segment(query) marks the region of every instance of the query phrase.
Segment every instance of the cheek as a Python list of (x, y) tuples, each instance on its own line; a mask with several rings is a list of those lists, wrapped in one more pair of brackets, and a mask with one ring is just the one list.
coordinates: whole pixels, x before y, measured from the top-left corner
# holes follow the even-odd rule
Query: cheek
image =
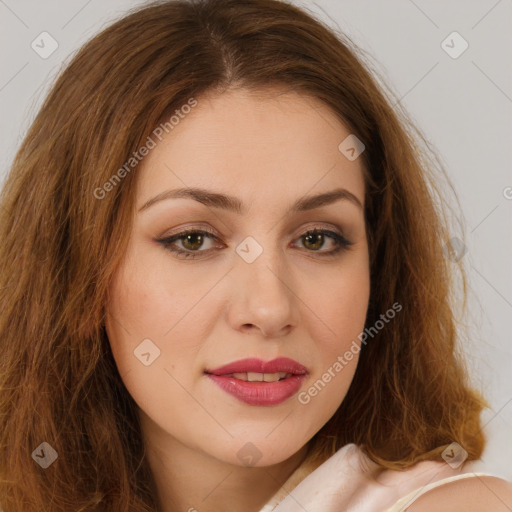
[(191, 401), (179, 383), (188, 387), (187, 376), (184, 372), (178, 375), (177, 370), (190, 368), (196, 356), (194, 339), (196, 333), (190, 333), (191, 325), (186, 314), (191, 308), (188, 297), (179, 292), (179, 288), (169, 285), (155, 266), (145, 265), (143, 258), (128, 258), (116, 275), (110, 290), (111, 300), (107, 309), (106, 329), (115, 362), (122, 380), (128, 392), (141, 410), (153, 416), (160, 414), (171, 419), (177, 406), (182, 411), (187, 411)]
[(318, 359), (318, 365), (315, 369), (315, 373), (306, 385), (303, 393), (298, 398), (300, 403), (309, 407), (325, 421), (336, 411), (345, 396), (355, 373), (361, 347), (360, 335), (364, 329), (368, 306), (370, 290), (369, 273), (366, 261), (364, 258), (359, 262), (332, 274), (328, 280), (324, 279), (324, 284), (319, 292), (311, 298), (311, 309), (313, 313), (310, 318), (317, 317), (316, 323), (311, 319), (310, 336), (315, 342), (315, 347)]
[[(109, 310), (114, 329), (121, 332), (124, 345), (141, 342), (145, 337), (161, 341), (175, 336), (184, 322), (194, 315), (193, 308), (198, 299), (204, 292), (204, 285), (189, 272), (170, 272), (164, 251), (150, 251), (142, 243), (130, 249), (123, 264), (119, 269), (111, 286), (111, 300)], [(183, 344), (178, 344), (178, 349)]]
[[(201, 345), (198, 341), (204, 339), (211, 326), (204, 316), (204, 306), (197, 307), (198, 299), (204, 296), (212, 285), (195, 278), (188, 273), (166, 273), (165, 256), (148, 251), (140, 243), (139, 248), (130, 248), (110, 287), (110, 301), (107, 308), (106, 329), (113, 355), (120, 374), (130, 394), (143, 409), (164, 396), (178, 397), (183, 393), (177, 381), (188, 386), (193, 376), (190, 369), (194, 367)], [(201, 302), (208, 303), (208, 297)], [(173, 380), (171, 374), (178, 380)]]
[[(341, 350), (359, 335), (364, 328), (369, 301), (370, 291), (370, 285), (368, 261), (363, 252), (360, 257), (353, 258), (341, 264), (328, 273), (324, 272), (314, 277), (310, 277), (309, 288), (316, 290), (315, 294), (309, 294), (308, 303), (312, 311), (311, 318), (315, 317), (325, 327), (320, 331), (326, 334), (319, 339), (312, 331), (310, 336), (317, 341), (319, 353), (330, 357)], [(317, 285), (312, 287), (316, 280)]]

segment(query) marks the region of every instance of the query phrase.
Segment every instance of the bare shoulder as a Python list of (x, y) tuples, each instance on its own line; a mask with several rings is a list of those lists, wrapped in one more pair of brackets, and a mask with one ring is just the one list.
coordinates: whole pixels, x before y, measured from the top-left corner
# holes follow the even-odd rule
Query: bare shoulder
[(434, 510), (438, 512), (512, 512), (512, 483), (500, 478), (489, 476), (476, 476), (471, 478), (456, 480), (435, 488), (418, 498), (406, 511), (411, 512), (430, 512)]

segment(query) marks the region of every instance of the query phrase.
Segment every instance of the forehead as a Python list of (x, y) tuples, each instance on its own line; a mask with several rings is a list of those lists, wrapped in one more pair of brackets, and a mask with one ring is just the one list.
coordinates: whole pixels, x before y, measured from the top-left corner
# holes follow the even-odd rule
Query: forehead
[(181, 115), (168, 134), (164, 132), (161, 140), (155, 139), (156, 145), (138, 166), (138, 206), (151, 197), (168, 189), (180, 187), (207, 187), (251, 200), (282, 200), (312, 192), (317, 193), (340, 187), (347, 188), (364, 204), (364, 180), (361, 158), (351, 161), (337, 148), (351, 133), (335, 113), (318, 99), (293, 92), (274, 90), (252, 92), (245, 90), (236, 90), (218, 95), (208, 95), (197, 98), (197, 105)]

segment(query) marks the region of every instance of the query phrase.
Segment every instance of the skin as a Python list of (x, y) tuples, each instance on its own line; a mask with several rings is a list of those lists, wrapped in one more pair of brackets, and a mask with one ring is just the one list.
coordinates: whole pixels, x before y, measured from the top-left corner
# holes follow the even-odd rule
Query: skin
[[(285, 355), (308, 367), (308, 375), (300, 391), (306, 390), (351, 347), (364, 327), (369, 298), (369, 259), (363, 208), (346, 199), (302, 213), (289, 214), (291, 204), (306, 195), (315, 195), (344, 187), (364, 205), (364, 184), (361, 158), (350, 162), (337, 147), (351, 133), (321, 101), (292, 92), (269, 90), (257, 94), (238, 89), (216, 96), (198, 98), (198, 105), (151, 150), (138, 167), (137, 199), (130, 244), (109, 291), (106, 326), (113, 354), (126, 388), (139, 406), (142, 429), (163, 512), (197, 510), (204, 512), (227, 510), (259, 511), (304, 459), (308, 441), (331, 418), (342, 401), (353, 378), (358, 358), (356, 353), (317, 396), (304, 405), (294, 396), (275, 406), (249, 406), (220, 389), (203, 372), (246, 357), (258, 357), (266, 361)], [(137, 211), (150, 199), (167, 190), (181, 187), (198, 187), (238, 197), (248, 211), (242, 214), (207, 206), (188, 198), (162, 200), (142, 211)], [(191, 247), (183, 237), (173, 247), (204, 252), (195, 259), (180, 259), (156, 240), (190, 228), (201, 229), (211, 228), (220, 241), (205, 238), (202, 246), (193, 239)], [(315, 227), (340, 233), (353, 244), (331, 257), (323, 255), (338, 247), (335, 240), (325, 235), (323, 243), (307, 242), (303, 235)], [(134, 349), (147, 337), (160, 349), (160, 355), (147, 367), (134, 356)], [(249, 264), (234, 250), (249, 235), (264, 249), (256, 260)], [(256, 448), (258, 456), (248, 468), (237, 455), (249, 440)]]

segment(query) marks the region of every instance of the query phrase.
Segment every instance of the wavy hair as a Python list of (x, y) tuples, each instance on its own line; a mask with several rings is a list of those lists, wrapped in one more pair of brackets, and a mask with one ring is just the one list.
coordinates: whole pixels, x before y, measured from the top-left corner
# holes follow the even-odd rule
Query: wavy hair
[[(309, 442), (311, 460), (323, 461), (348, 442), (359, 444), (370, 458), (388, 469), (404, 469), (423, 459), (437, 460), (445, 446), (455, 441), (466, 449), (469, 460), (480, 458), (485, 442), (479, 415), (486, 403), (482, 396), (470, 386), (466, 364), (458, 347), (459, 327), (456, 312), (455, 275), (460, 276), (465, 309), (467, 289), (463, 265), (446, 250), (450, 231), (448, 211), (451, 205), (443, 196), (438, 183), (450, 181), (423, 134), (411, 124), (396, 95), (379, 83), (366, 55), (345, 35), (338, 33), (303, 9), (278, 0), (176, 0), (145, 4), (104, 29), (76, 53), (56, 80), (17, 153), (0, 196), (0, 441), (0, 501), (4, 512), (53, 512), (86, 511), (147, 512), (157, 510), (153, 477), (147, 463), (135, 403), (121, 382), (105, 330), (105, 306), (111, 279), (123, 255), (130, 235), (137, 174), (136, 167), (99, 200), (96, 194), (144, 142), (161, 120), (192, 98), (237, 88), (259, 91), (276, 86), (322, 100), (364, 144), (365, 214), (369, 244), (371, 292), (366, 326), (372, 326), (396, 301), (404, 307), (400, 314), (363, 347), (351, 388), (336, 413)], [(30, 456), (43, 441), (57, 451), (58, 460), (44, 471)]]

